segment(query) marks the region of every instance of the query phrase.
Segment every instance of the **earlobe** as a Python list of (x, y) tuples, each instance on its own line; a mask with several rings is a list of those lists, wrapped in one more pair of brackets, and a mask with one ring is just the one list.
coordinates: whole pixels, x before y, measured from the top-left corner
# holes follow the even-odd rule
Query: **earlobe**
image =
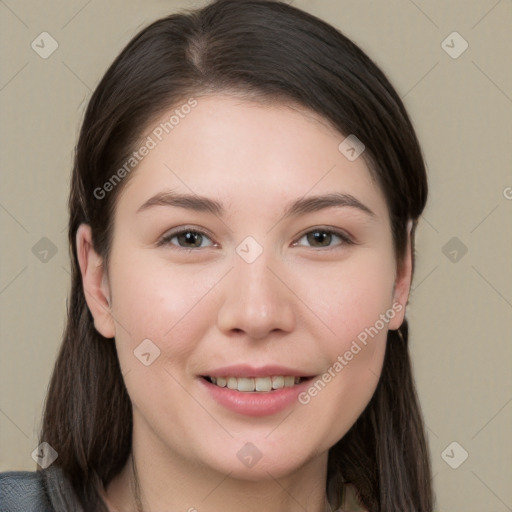
[(115, 324), (110, 309), (110, 291), (107, 277), (102, 258), (96, 252), (93, 247), (92, 240), (92, 234), (90, 226), (86, 224), (81, 224), (78, 229), (76, 235), (76, 244), (77, 256), (81, 272), (84, 292), (86, 301), (94, 320), (94, 324), (97, 331), (106, 338), (111, 338), (115, 337)]
[(403, 322), (405, 317), (406, 308), (408, 301), (412, 279), (413, 265), (413, 221), (409, 220), (407, 224), (407, 248), (403, 259), (397, 271), (394, 289), (393, 308), (397, 313), (389, 323), (389, 329), (394, 330), (398, 329)]

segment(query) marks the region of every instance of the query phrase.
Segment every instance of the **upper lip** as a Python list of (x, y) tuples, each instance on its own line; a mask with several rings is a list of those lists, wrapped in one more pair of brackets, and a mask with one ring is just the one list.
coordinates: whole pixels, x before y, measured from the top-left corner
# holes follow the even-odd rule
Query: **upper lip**
[(242, 364), (244, 365), (235, 365), (218, 368), (210, 370), (202, 376), (215, 377), (227, 377), (225, 376), (241, 378), (281, 376), (310, 377), (313, 375), (302, 370), (276, 365), (270, 365), (258, 367)]

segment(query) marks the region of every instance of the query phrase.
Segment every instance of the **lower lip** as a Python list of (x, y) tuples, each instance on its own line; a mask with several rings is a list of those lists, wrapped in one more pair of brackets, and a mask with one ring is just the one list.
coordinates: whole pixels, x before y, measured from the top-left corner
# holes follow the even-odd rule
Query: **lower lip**
[(267, 392), (242, 392), (213, 384), (201, 377), (200, 380), (214, 399), (220, 404), (230, 410), (237, 413), (249, 416), (268, 416), (282, 411), (298, 401), (298, 395), (310, 385), (311, 378), (307, 379), (296, 385)]

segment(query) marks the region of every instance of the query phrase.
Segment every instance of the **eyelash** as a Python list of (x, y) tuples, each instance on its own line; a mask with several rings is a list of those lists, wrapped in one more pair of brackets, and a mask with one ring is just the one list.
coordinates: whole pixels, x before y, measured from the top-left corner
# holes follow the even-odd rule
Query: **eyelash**
[[(310, 246), (310, 247), (325, 250), (332, 250), (338, 247), (348, 245), (354, 245), (357, 243), (344, 232), (330, 228), (319, 227), (309, 230), (300, 235), (293, 244), (293, 246), (298, 246), (298, 242), (303, 238), (309, 234), (317, 232), (333, 235), (339, 238), (341, 242), (333, 246), (319, 247)], [(172, 246), (178, 250), (181, 250), (191, 252), (202, 248), (204, 247), (187, 248), (171, 243), (171, 240), (180, 235), (188, 233), (193, 233), (207, 238), (211, 240), (212, 237), (207, 233), (198, 229), (186, 228), (178, 231), (169, 233), (165, 235), (157, 242), (157, 246)], [(213, 243), (206, 247), (211, 247), (218, 244)]]

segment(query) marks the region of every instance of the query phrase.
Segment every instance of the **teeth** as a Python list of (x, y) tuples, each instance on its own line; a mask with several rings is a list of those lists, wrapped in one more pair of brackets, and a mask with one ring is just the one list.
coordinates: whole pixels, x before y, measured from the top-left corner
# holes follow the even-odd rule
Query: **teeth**
[(237, 381), (238, 381), (238, 385), (237, 389), (238, 391), (247, 392), (254, 391), (255, 389), (255, 384), (254, 379), (250, 378), (238, 378)]
[(286, 387), (290, 387), (294, 385), (295, 383), (295, 378), (292, 376), (287, 376), (285, 377), (284, 378), (284, 386)]
[(265, 391), (263, 392), (271, 391), (272, 387), (272, 381), (270, 377), (266, 377), (262, 378), (258, 378), (254, 379), (255, 381), (255, 390), (258, 391)]
[(300, 377), (288, 376), (274, 376), (270, 377), (245, 378), (227, 377), (210, 377), (211, 382), (220, 387), (226, 387), (233, 390), (237, 390), (241, 392), (252, 392), (256, 391), (261, 392), (267, 392), (274, 390), (281, 389), (285, 387), (291, 387), (300, 383), (302, 379)]
[(272, 377), (272, 388), (275, 389), (279, 389), (284, 387), (284, 377), (278, 376), (276, 377)]

